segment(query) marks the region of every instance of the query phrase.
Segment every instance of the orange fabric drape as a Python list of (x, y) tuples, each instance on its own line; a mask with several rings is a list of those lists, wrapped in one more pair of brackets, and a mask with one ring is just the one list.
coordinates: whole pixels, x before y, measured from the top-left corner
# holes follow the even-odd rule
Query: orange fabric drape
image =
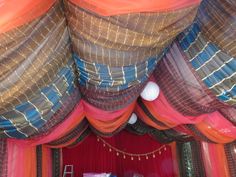
[(177, 155), (178, 157), (177, 151), (176, 142), (173, 142), (169, 144), (171, 148), (172, 157), (173, 161), (174, 176), (175, 177), (180, 177), (180, 174), (178, 164), (178, 159)]
[(7, 177), (33, 177), (37, 175), (37, 173), (36, 166), (37, 168), (36, 159), (36, 146), (30, 146), (23, 144), (19, 141), (12, 141), (9, 139), (7, 140), (8, 156), (8, 170)]
[(1, 33), (5, 32), (22, 25), (33, 20), (42, 15), (54, 4), (56, 0), (6, 0), (1, 0), (0, 3), (0, 33)]
[(63, 148), (68, 146), (75, 142), (82, 134), (88, 127), (88, 125), (86, 125), (83, 129), (83, 130), (70, 140), (62, 144), (56, 145), (46, 145), (47, 147), (54, 148)]
[(52, 158), (51, 149), (47, 147), (44, 144), (42, 147), (42, 177), (51, 177), (52, 175)]
[(167, 127), (172, 128), (178, 125), (177, 123), (173, 122), (172, 122), (164, 116), (163, 116), (157, 113), (159, 112), (155, 111), (159, 108), (154, 105), (156, 104), (152, 104), (152, 102), (147, 101), (143, 100), (143, 102), (148, 109), (151, 114), (158, 120), (165, 124)]
[[(162, 126), (157, 124), (148, 117), (144, 112), (142, 108), (140, 108), (140, 107), (137, 103), (135, 110), (135, 111), (138, 115), (140, 119), (150, 126), (151, 126), (159, 130), (165, 130), (170, 128), (167, 126), (162, 125), (164, 126)], [(156, 117), (155, 118), (156, 120)]]
[(200, 4), (201, 0), (69, 0), (73, 3), (76, 4), (81, 7), (89, 10), (103, 16), (109, 16), (114, 15), (131, 13), (140, 12), (156, 12), (171, 11), (191, 6)]
[[(103, 133), (112, 133), (123, 125), (127, 122), (134, 109), (135, 105), (135, 102), (130, 105), (129, 106), (126, 112), (125, 112), (120, 116), (111, 120), (107, 120), (105, 121), (96, 119), (90, 115), (85, 114), (89, 122), (94, 128)], [(94, 116), (96, 116), (95, 114)]]
[(202, 133), (208, 138), (214, 142), (219, 143), (228, 143), (234, 141), (234, 138), (226, 136), (227, 135), (224, 135), (217, 130), (214, 129), (208, 125), (203, 121), (204, 122), (199, 123), (195, 125), (198, 129)]

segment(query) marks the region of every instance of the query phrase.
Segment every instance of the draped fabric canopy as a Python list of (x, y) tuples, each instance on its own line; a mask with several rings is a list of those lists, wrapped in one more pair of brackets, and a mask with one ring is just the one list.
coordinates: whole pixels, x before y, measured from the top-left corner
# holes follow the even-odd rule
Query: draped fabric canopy
[[(227, 0), (214, 0), (192, 1), (188, 0), (146, 1), (139, 0), (134, 4), (132, 0), (128, 1), (113, 1), (108, 3), (100, 1), (87, 1), (67, 0), (63, 2), (49, 0), (41, 1), (25, 0), (15, 8), (16, 0), (1, 0), (0, 6), (0, 149), (3, 159), (0, 165), (0, 176), (21, 177), (34, 176), (57, 176), (61, 168), (61, 148), (74, 146), (88, 136), (90, 130), (101, 136), (111, 137), (125, 128), (137, 134), (148, 134), (163, 143), (178, 142), (171, 144), (172, 157), (174, 161), (173, 168), (181, 176), (197, 176), (198, 172), (203, 176), (234, 176), (235, 171), (231, 166), (236, 157), (233, 153), (236, 136), (236, 106), (235, 102), (236, 90), (235, 30), (235, 2)], [(159, 97), (153, 101), (148, 101), (139, 96), (149, 81), (153, 81), (160, 87)], [(138, 121), (133, 125), (127, 125), (132, 112), (138, 115)], [(211, 172), (214, 167), (226, 166), (224, 170)], [(223, 153), (223, 161), (219, 166), (220, 153)], [(201, 158), (193, 154), (199, 153)], [(31, 170), (25, 171), (24, 166)], [(216, 145), (210, 143), (221, 143)], [(118, 10), (113, 11), (114, 7)]]

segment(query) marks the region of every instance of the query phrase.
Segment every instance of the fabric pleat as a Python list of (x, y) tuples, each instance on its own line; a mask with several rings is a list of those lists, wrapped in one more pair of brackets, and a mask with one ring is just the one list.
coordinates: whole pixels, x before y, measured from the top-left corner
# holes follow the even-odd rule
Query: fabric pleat
[(19, 5), (15, 5), (18, 3), (18, 0), (1, 0), (0, 11), (0, 33), (3, 33), (20, 26), (29, 22), (37, 18), (42, 15), (54, 4), (56, 0), (45, 0), (42, 4), (42, 0), (21, 0), (21, 2)]
[(40, 88), (47, 86), (53, 79), (52, 75), (56, 75), (59, 70), (66, 65), (71, 58), (70, 46), (69, 41), (69, 37), (64, 16), (63, 15), (62, 9), (57, 2), (45, 15), (29, 23), (5, 33), (0, 34), (1, 47), (0, 50), (1, 55), (0, 60), (1, 61), (0, 68), (0, 113), (3, 113), (7, 111), (12, 110), (14, 106), (28, 100), (35, 95), (36, 92), (40, 90)]
[(202, 1), (200, 0), (170, 0), (164, 1), (158, 0), (154, 1), (136, 0), (112, 0), (114, 1), (106, 0), (69, 0), (72, 2), (77, 5), (81, 7), (89, 10), (102, 16), (111, 16), (121, 14), (133, 13), (138, 12), (161, 12), (172, 11), (188, 7), (193, 5), (197, 5)]
[(179, 166), (179, 170), (180, 174), (181, 177), (206, 177), (205, 169), (202, 162), (201, 152), (200, 147), (201, 147), (199, 142), (193, 141), (191, 142), (181, 143), (177, 143), (178, 158), (179, 162), (178, 161)]
[(57, 2), (49, 9), (47, 13), (38, 18), (33, 21), (13, 29), (5, 33), (0, 34), (0, 50), (2, 54), (0, 58), (0, 115), (0, 138), (10, 137), (19, 138), (25, 138), (35, 136), (47, 132), (51, 128), (61, 122), (72, 109), (80, 98), (75, 73), (75, 64), (71, 54), (69, 39), (69, 35), (67, 29), (64, 15), (60, 3)]
[[(4, 136), (23, 138), (39, 133), (39, 129), (45, 125), (55, 114), (61, 107), (66, 106), (62, 101), (66, 100), (69, 96), (73, 94), (74, 90), (76, 90), (75, 79), (73, 66), (73, 59), (70, 60), (70, 65), (63, 67), (56, 76), (55, 80), (46, 87), (40, 89), (39, 93), (35, 93), (35, 96), (25, 102), (23, 102), (19, 105), (16, 105), (14, 109), (10, 111), (4, 113), (0, 115), (1, 123), (1, 127), (2, 129), (0, 133), (4, 138)], [(61, 114), (65, 114), (66, 112)]]
[(76, 5), (68, 1), (65, 2), (66, 9), (66, 13), (74, 51), (83, 60), (93, 63), (93, 62), (107, 65), (111, 67), (135, 65), (136, 64), (145, 61), (150, 58), (157, 57), (168, 44), (182, 31), (192, 22), (196, 14), (197, 9), (197, 5), (195, 5), (175, 11), (159, 13), (133, 13), (122, 15), (118, 15), (106, 17), (98, 15), (83, 9)]
[(227, 104), (232, 105), (236, 104), (235, 96), (236, 98), (236, 84), (235, 86), (236, 80), (236, 58), (227, 54), (223, 51), (216, 45), (210, 41), (206, 40), (202, 34), (201, 29), (196, 21), (191, 27), (179, 35), (179, 39), (178, 41), (182, 49), (185, 53), (187, 57), (187, 60), (191, 63), (192, 67), (203, 82), (219, 100)]
[(224, 103), (220, 102), (215, 96), (204, 84), (201, 80), (196, 74), (194, 70), (192, 70), (191, 66), (186, 59), (187, 56), (183, 52), (181, 48), (178, 44), (174, 42), (162, 60), (158, 64), (154, 72), (154, 78), (168, 100), (169, 104), (170, 102), (176, 110), (185, 115), (196, 116), (205, 113), (209, 113), (221, 108), (228, 107)]
[(143, 83), (147, 80), (154, 69), (157, 63), (157, 62), (156, 58), (151, 58), (144, 62), (133, 65), (121, 67), (111, 67), (107, 65), (100, 64), (87, 62), (80, 58), (76, 55), (74, 55), (74, 57), (76, 64), (79, 76), (79, 81), (80, 85), (88, 87), (90, 86), (99, 89), (109, 91), (118, 91), (126, 89), (133, 86), (136, 86)]
[(229, 169), (230, 177), (232, 177), (236, 175), (236, 171), (235, 167), (236, 163), (236, 143), (235, 141), (231, 143), (229, 143), (224, 145), (224, 148), (227, 160), (228, 167)]
[(204, 39), (205, 38), (213, 43), (218, 46), (221, 50), (225, 52), (232, 57), (236, 58), (236, 38), (235, 40), (236, 32), (236, 18), (235, 20), (236, 13), (235, 8), (236, 10), (236, 2), (233, 0), (203, 0), (198, 12), (197, 19), (198, 22), (202, 31), (202, 35), (204, 35)]

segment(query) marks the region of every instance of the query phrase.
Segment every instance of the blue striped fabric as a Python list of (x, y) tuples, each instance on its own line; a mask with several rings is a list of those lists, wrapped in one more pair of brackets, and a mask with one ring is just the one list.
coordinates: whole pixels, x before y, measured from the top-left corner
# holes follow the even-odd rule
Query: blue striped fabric
[(121, 67), (110, 67), (106, 65), (95, 63), (90, 63), (81, 59), (75, 54), (74, 53), (74, 57), (79, 74), (79, 82), (82, 86), (91, 85), (99, 89), (117, 91), (126, 89), (133, 85), (145, 82), (148, 78), (151, 73), (154, 69), (157, 63), (158, 59), (156, 58), (151, 58), (148, 60), (137, 65), (133, 65)]
[(236, 105), (236, 59), (230, 56), (215, 45), (209, 41), (205, 40), (200, 28), (196, 21), (190, 28), (183, 33), (179, 35), (178, 40), (179, 43), (184, 52), (187, 54), (189, 60), (193, 67), (207, 87), (213, 91), (216, 95), (218, 99), (231, 105)]
[(63, 67), (58, 73), (52, 83), (46, 87), (43, 88), (29, 100), (21, 104), (16, 106), (14, 110), (5, 113), (0, 116), (0, 138), (8, 137), (21, 138), (26, 138), (33, 133), (38, 131), (38, 129), (45, 125), (50, 118), (60, 109), (63, 103), (61, 101), (63, 97), (71, 95), (75, 88), (76, 87), (74, 83), (75, 77), (73, 70), (73, 63), (71, 59), (67, 66)]

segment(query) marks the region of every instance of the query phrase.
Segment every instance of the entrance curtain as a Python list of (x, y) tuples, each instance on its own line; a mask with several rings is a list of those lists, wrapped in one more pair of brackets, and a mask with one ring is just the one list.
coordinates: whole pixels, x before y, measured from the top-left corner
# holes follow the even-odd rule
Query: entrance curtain
[[(77, 146), (73, 148), (67, 148), (63, 149), (63, 157), (64, 165), (69, 164), (73, 164), (75, 171), (75, 176), (82, 176), (83, 173), (90, 172), (95, 172), (99, 173), (104, 172), (111, 172), (118, 176), (128, 177), (135, 173), (143, 174), (146, 177), (173, 177), (174, 175), (173, 169), (171, 148), (167, 145), (166, 151), (161, 150), (161, 154), (155, 152), (155, 158), (151, 155), (149, 155), (147, 160), (145, 157), (141, 157), (140, 161), (136, 156), (132, 161), (130, 156), (126, 155), (125, 160), (121, 153), (119, 153), (119, 157), (113, 150), (110, 152), (108, 147), (103, 145), (102, 141), (97, 141), (96, 135), (90, 134), (82, 143)], [(162, 145), (147, 135), (139, 136), (130, 133), (126, 131), (123, 131), (118, 134), (113, 136), (114, 137), (103, 139), (111, 145), (117, 148), (126, 152), (133, 153), (144, 153), (152, 151), (160, 147)]]

